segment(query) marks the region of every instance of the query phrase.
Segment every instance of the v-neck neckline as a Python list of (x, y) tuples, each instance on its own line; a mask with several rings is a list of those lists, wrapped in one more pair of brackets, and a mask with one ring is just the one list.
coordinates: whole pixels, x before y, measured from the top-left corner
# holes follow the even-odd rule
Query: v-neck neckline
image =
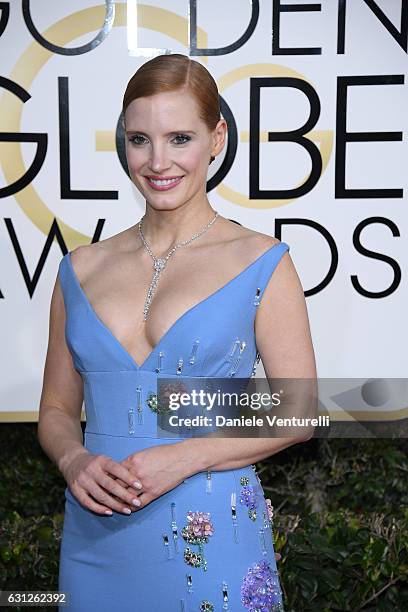
[(280, 242), (271, 246), (226, 283), (188, 309), (177, 318), (174, 322), (162, 336), (140, 365), (136, 361), (129, 351), (125, 347), (120, 340), (116, 337), (108, 326), (101, 319), (83, 289), (78, 277), (72, 264), (70, 250), (67, 254), (67, 260), (72, 277), (84, 301), (94, 318), (104, 331), (112, 338), (115, 343), (124, 354), (136, 370), (142, 370), (153, 356), (160, 348), (173, 330), (190, 314), (198, 308), (208, 302), (231, 285), (240, 278), (247, 272), (265, 256), (276, 247), (286, 243)]

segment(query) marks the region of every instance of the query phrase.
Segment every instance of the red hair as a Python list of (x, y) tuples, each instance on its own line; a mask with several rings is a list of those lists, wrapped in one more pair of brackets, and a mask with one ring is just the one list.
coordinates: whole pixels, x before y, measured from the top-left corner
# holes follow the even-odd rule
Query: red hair
[[(124, 94), (122, 112), (124, 121), (126, 110), (130, 103), (137, 98), (150, 96), (160, 93), (178, 90), (188, 92), (194, 97), (198, 106), (200, 117), (210, 131), (214, 130), (220, 118), (220, 104), (218, 88), (214, 79), (208, 70), (200, 63), (185, 55), (176, 53), (176, 54), (159, 55), (141, 65), (129, 81)], [(215, 158), (211, 157), (211, 162)]]

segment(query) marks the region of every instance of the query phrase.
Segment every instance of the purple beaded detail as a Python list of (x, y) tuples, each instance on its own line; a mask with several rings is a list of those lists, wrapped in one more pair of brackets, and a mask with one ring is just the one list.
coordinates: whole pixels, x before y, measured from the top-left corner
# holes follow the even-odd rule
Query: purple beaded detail
[(243, 580), (241, 588), (241, 602), (243, 606), (252, 612), (279, 612), (284, 611), (277, 570), (272, 570), (268, 562), (264, 559), (258, 563), (254, 563), (248, 570)]
[(214, 531), (213, 525), (210, 519), (210, 513), (206, 513), (201, 511), (188, 511), (187, 516), (188, 523), (181, 531), (182, 537), (190, 544), (197, 544), (200, 552), (194, 553), (188, 546), (184, 552), (184, 560), (190, 565), (194, 567), (198, 567), (202, 566), (205, 571), (207, 570), (207, 565), (204, 554), (203, 544), (208, 542), (209, 537), (213, 535)]
[(240, 503), (246, 505), (248, 508), (248, 514), (251, 520), (255, 521), (257, 517), (257, 509), (259, 501), (258, 494), (254, 489), (252, 485), (244, 485), (241, 490), (240, 499)]

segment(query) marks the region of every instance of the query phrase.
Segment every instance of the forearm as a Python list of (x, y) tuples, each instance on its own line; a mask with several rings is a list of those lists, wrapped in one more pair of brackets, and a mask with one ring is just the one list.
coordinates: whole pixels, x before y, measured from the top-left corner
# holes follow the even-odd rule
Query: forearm
[(236, 469), (249, 465), (273, 455), (288, 447), (308, 440), (299, 437), (271, 438), (207, 438), (203, 437), (186, 439), (180, 443), (181, 452), (190, 475), (206, 470), (215, 471), (219, 470)]
[(56, 407), (42, 407), (38, 427), (38, 432), (37, 434), (40, 445), (49, 458), (55, 463), (63, 475), (68, 464), (74, 457), (84, 452), (88, 452), (83, 445), (83, 437), (80, 419), (74, 419)]

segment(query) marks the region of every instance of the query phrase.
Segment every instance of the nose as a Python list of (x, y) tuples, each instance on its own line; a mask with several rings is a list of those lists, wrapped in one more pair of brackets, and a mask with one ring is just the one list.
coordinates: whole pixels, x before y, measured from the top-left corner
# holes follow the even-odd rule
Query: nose
[(171, 162), (169, 159), (167, 149), (165, 146), (158, 146), (152, 146), (151, 151), (151, 155), (150, 164), (151, 168), (154, 173), (161, 174), (165, 170), (171, 166)]

